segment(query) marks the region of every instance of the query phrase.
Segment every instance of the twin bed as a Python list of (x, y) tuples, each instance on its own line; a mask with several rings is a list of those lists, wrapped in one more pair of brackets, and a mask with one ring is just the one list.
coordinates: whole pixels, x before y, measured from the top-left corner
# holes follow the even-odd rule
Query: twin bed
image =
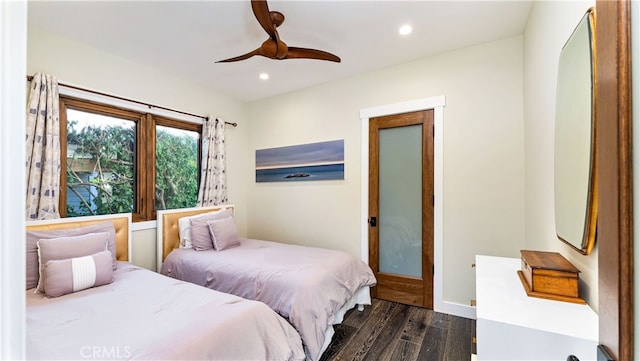
[(213, 249), (197, 251), (192, 248), (181, 248), (181, 219), (192, 218), (201, 218), (203, 214), (212, 214), (233, 211), (233, 205), (226, 206), (159, 211), (157, 219), (158, 225), (158, 270), (164, 275), (249, 299), (263, 302), (291, 323), (301, 336), (307, 359), (314, 361), (319, 359), (329, 344), (334, 333), (333, 325), (341, 323), (345, 312), (357, 305), (361, 309), (362, 305), (371, 304), (370, 289), (376, 281), (369, 267), (363, 262), (349, 254), (339, 251), (251, 239), (241, 238), (236, 246), (222, 250)]
[[(300, 336), (292, 326), (264, 304), (208, 289), (186, 282), (178, 281), (138, 267), (128, 263), (131, 217), (126, 215), (73, 218), (50, 221), (29, 222), (27, 227), (26, 354), (28, 359), (67, 360), (82, 359), (235, 360), (301, 360), (305, 358)], [(74, 291), (55, 297), (48, 297), (50, 283), (45, 283), (45, 294), (35, 292), (34, 283), (39, 281), (39, 270), (38, 243), (44, 244), (43, 239), (54, 239), (54, 243), (68, 235), (85, 237), (83, 230), (106, 221), (112, 222), (115, 232), (115, 243), (117, 258), (111, 281), (101, 286)], [(47, 267), (43, 274), (49, 278), (51, 267), (65, 260), (51, 260), (46, 263)], [(111, 270), (111, 261), (107, 260), (106, 272)]]
[[(357, 305), (371, 304), (369, 288), (375, 284), (375, 279), (367, 264), (344, 252), (240, 238), (237, 244), (227, 249), (198, 251), (180, 246), (180, 219), (222, 211), (214, 207), (163, 211), (158, 212), (158, 268), (162, 275), (130, 264), (131, 214), (27, 222), (27, 311), (27, 359), (114, 359), (303, 360), (318, 360), (331, 341), (333, 325), (341, 322), (346, 311)], [(89, 243), (95, 243), (101, 248), (97, 250), (90, 251)], [(233, 206), (226, 206), (227, 213)]]

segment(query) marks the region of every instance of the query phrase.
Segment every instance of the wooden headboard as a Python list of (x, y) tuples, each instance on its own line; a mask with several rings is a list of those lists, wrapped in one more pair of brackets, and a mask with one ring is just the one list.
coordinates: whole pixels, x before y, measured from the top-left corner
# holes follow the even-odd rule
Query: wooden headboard
[(26, 223), (26, 230), (54, 230), (76, 228), (91, 225), (109, 220), (114, 224), (116, 235), (116, 258), (120, 261), (129, 261), (131, 257), (130, 251), (131, 225), (132, 220), (130, 212), (126, 214), (118, 214), (67, 218), (63, 218), (48, 220), (30, 221)]
[(178, 209), (157, 211), (157, 271), (160, 272), (164, 260), (170, 252), (179, 247), (180, 243), (178, 221), (180, 218), (225, 209), (232, 209), (232, 212), (235, 212), (234, 205), (226, 205), (207, 207), (199, 207)]

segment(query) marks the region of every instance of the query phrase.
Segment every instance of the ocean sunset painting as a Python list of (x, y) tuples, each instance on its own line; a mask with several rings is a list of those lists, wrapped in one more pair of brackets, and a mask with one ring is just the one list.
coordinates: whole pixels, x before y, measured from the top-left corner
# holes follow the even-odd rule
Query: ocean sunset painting
[(329, 180), (344, 179), (344, 140), (331, 141), (266, 149), (256, 150), (256, 182), (277, 182), (311, 180)]

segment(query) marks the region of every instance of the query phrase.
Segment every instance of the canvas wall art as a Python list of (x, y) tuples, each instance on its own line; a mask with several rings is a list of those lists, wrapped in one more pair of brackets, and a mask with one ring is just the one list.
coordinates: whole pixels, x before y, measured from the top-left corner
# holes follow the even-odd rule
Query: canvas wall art
[(344, 179), (344, 140), (337, 140), (323, 142), (256, 150), (256, 182), (276, 182)]

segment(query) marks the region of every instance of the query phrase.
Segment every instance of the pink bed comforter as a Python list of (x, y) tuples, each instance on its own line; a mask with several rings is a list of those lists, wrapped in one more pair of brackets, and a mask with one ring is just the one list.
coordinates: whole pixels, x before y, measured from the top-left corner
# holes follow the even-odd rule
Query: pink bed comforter
[(305, 356), (299, 335), (286, 321), (262, 303), (248, 300), (172, 279), (127, 263), (119, 262), (113, 283), (56, 298), (47, 298), (41, 294), (34, 294), (32, 289), (27, 291), (26, 327), (27, 359), (66, 360), (106, 359), (113, 360), (137, 359), (156, 360), (303, 360)]
[(171, 252), (163, 263), (161, 273), (182, 280), (249, 299), (263, 302), (288, 320), (300, 332), (308, 359), (319, 360), (327, 328), (334, 324), (334, 314), (362, 287), (375, 285), (376, 280), (370, 268), (362, 261), (345, 252), (250, 239), (241, 239), (241, 246), (221, 251), (196, 251), (192, 249), (177, 249)]

